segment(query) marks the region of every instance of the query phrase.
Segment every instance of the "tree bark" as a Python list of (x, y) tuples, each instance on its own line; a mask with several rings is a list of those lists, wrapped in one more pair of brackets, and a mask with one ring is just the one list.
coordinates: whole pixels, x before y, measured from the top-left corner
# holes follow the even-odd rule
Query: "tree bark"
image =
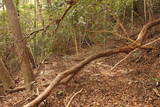
[(16, 47), (15, 48), (17, 54), (20, 62), (21, 62), (21, 70), (23, 73), (25, 85), (27, 86), (26, 88), (27, 90), (31, 90), (32, 89), (31, 87), (31, 83), (34, 79), (33, 78), (33, 74), (30, 63), (29, 58), (29, 56), (27, 54), (27, 48), (24, 40), (23, 37), (21, 30), (20, 23), (19, 21), (17, 12), (15, 6), (13, 2), (13, 0), (4, 0), (6, 7), (9, 19), (9, 21), (10, 29), (14, 38)]
[(27, 54), (29, 58), (31, 65), (32, 63), (32, 68), (36, 68), (37, 66), (33, 55), (30, 48), (28, 46), (27, 49)]
[(0, 79), (2, 82), (4, 89), (7, 90), (15, 87), (15, 85), (6, 67), (5, 68), (5, 64), (3, 62), (1, 58), (0, 60)]

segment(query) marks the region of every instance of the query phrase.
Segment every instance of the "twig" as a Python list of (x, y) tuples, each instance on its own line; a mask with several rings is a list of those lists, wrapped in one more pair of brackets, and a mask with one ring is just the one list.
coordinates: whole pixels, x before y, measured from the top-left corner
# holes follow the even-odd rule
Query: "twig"
[(38, 96), (34, 94), (34, 95), (31, 96), (27, 98), (17, 102), (18, 103), (13, 104), (13, 107), (22, 107), (23, 104), (27, 102), (32, 100)]
[(12, 89), (9, 89), (5, 91), (8, 93), (12, 93), (25, 90), (25, 89), (28, 85), (35, 84), (35, 81), (32, 81), (32, 82), (26, 85), (23, 85), (23, 86)]
[(158, 38), (152, 41), (147, 43), (148, 44), (146, 44), (142, 46), (147, 46), (152, 44), (160, 40), (160, 38)]
[(156, 88), (153, 89), (153, 90), (158, 97), (160, 97), (160, 94)]
[(128, 54), (121, 60), (117, 63), (111, 68), (111, 72), (113, 70), (120, 64), (125, 60), (134, 52), (138, 50), (139, 49), (135, 49)]
[[(127, 57), (125, 57), (117, 63), (111, 68), (111, 71), (115, 69), (118, 65), (128, 58), (131, 54), (138, 50), (138, 49), (139, 48), (135, 49), (132, 51), (127, 55), (125, 56)], [(152, 44), (160, 40), (160, 38), (156, 39), (142, 46), (144, 46), (144, 47)]]
[(12, 89), (6, 90), (7, 93), (12, 93), (21, 91), (25, 90), (25, 86), (21, 86), (23, 87), (19, 87)]
[(75, 97), (77, 95), (83, 91), (83, 89), (81, 89), (81, 90), (73, 94), (73, 97), (72, 95), (66, 106), (67, 107), (69, 107), (72, 101)]
[(0, 96), (0, 98), (4, 98), (6, 96)]

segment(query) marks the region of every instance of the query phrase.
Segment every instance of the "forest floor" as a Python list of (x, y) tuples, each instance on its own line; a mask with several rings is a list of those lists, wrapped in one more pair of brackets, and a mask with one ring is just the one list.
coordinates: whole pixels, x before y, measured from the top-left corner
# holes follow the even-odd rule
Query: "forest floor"
[[(110, 69), (119, 61), (127, 55), (125, 54), (113, 55), (109, 57), (99, 59), (92, 62), (81, 70), (70, 82), (64, 85), (60, 85), (55, 88), (47, 99), (43, 103), (45, 105), (39, 107), (65, 107), (71, 98), (71, 96), (75, 95), (71, 102), (70, 107), (160, 107), (160, 57), (152, 57), (151, 53), (143, 51), (142, 53), (141, 51), (136, 53), (123, 62), (112, 71)], [(72, 55), (71, 56), (55, 57), (55, 56), (44, 62), (44, 64), (40, 66), (39, 70), (34, 70), (38, 75), (36, 78), (38, 85), (37, 91), (42, 92), (46, 87), (42, 85), (47, 83), (53, 79), (58, 73), (63, 71), (76, 64), (86, 56), (96, 52), (95, 49), (90, 49), (90, 51), (87, 50), (88, 53), (85, 51), (78, 56)], [(0, 107), (22, 107), (23, 104), (28, 102), (32, 99), (27, 95), (25, 91), (16, 92), (0, 98)], [(22, 84), (21, 79), (22, 76), (18, 75), (19, 76), (15, 79), (18, 85)], [(76, 92), (80, 92), (76, 95), (75, 94)]]

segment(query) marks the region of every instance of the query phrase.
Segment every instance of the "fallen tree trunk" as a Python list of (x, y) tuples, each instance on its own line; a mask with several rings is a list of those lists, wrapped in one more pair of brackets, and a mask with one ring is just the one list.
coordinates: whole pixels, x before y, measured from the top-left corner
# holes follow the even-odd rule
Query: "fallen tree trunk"
[(114, 54), (121, 53), (128, 53), (137, 48), (141, 47), (143, 42), (146, 37), (148, 30), (152, 28), (152, 27), (157, 25), (160, 24), (160, 18), (158, 19), (153, 21), (145, 25), (144, 25), (135, 42), (131, 43), (130, 45), (118, 48), (108, 50), (94, 55), (90, 56), (78, 64), (67, 70), (58, 74), (55, 78), (45, 90), (35, 99), (29, 103), (23, 106), (26, 107), (32, 107), (39, 104), (40, 103), (49, 96), (49, 95), (54, 87), (60, 83), (63, 79), (69, 76), (68, 80), (69, 79), (70, 79), (80, 71), (84, 66), (88, 64), (92, 61), (99, 58), (104, 57), (106, 57)]

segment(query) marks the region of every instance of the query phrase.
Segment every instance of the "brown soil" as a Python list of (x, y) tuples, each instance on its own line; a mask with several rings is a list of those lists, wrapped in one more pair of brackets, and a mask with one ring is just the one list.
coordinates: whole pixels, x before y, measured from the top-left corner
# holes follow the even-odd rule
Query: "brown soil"
[[(134, 54), (131, 59), (130, 57), (118, 66), (112, 71), (110, 70), (113, 65), (125, 56), (125, 54), (121, 54), (113, 56), (106, 58), (102, 58), (92, 62), (87, 66), (75, 77), (67, 84), (58, 86), (54, 89), (50, 95), (39, 107), (64, 107), (68, 102), (75, 92), (77, 92), (82, 89), (84, 90), (75, 96), (70, 105), (70, 107), (160, 107), (160, 57), (154, 56), (156, 57), (151, 57), (150, 53), (141, 52), (143, 53), (138, 53), (139, 55)], [(40, 93), (46, 88), (41, 85), (50, 82), (56, 75), (56, 74), (78, 63), (80, 61), (75, 60), (74, 56), (69, 56), (67, 57), (55, 57), (47, 61), (41, 66), (39, 70), (34, 71), (39, 74), (36, 79), (38, 84), (38, 89)], [(24, 90), (20, 92), (13, 93), (5, 96), (0, 97), (0, 107), (22, 107), (22, 105), (28, 102), (32, 99)], [(20, 76), (16, 80), (17, 83), (22, 84)], [(80, 60), (81, 58), (83, 55), (79, 56)], [(91, 54), (94, 51), (90, 51)]]

